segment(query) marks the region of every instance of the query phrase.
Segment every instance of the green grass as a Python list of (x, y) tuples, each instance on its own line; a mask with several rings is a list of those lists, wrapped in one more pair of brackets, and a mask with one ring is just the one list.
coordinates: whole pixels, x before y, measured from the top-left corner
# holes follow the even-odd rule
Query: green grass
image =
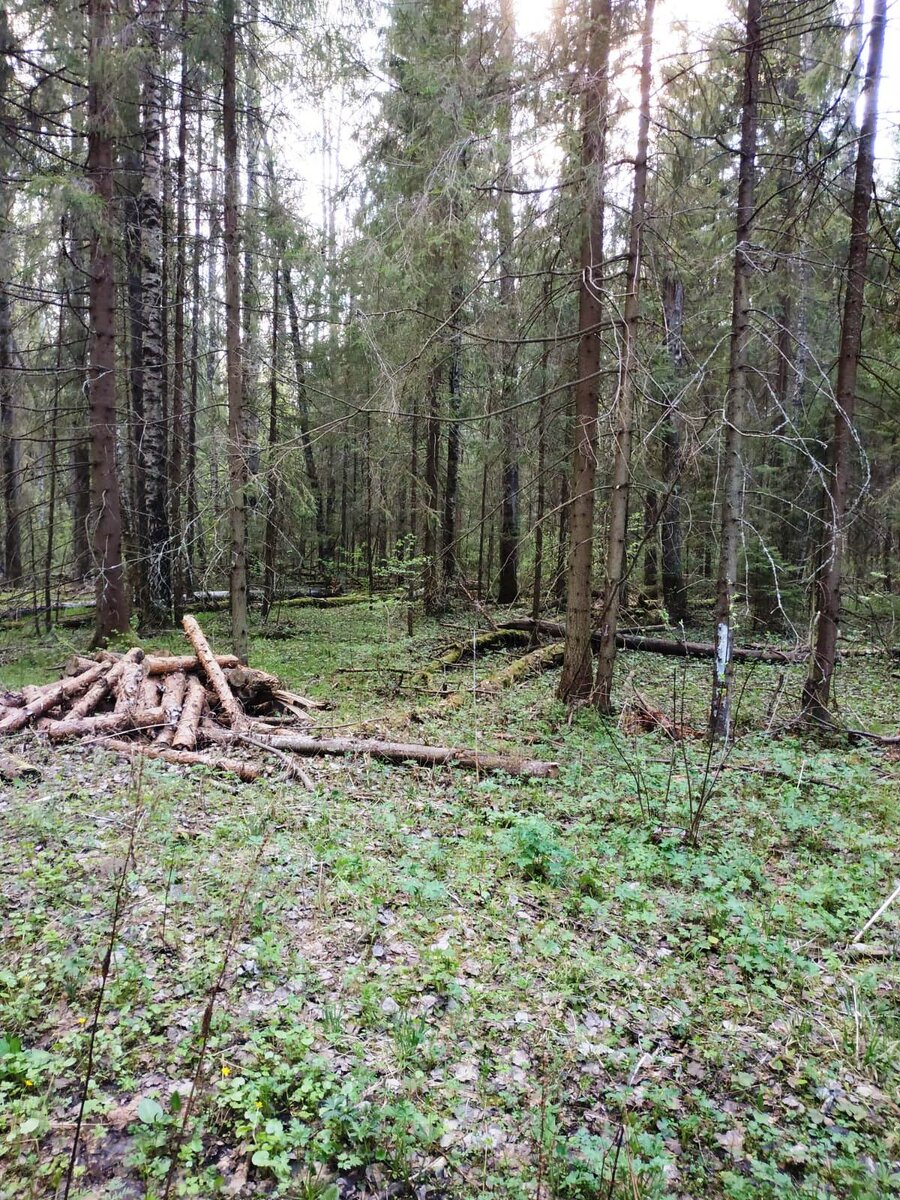
[[(312, 794), (274, 776), (251, 787), (221, 776), (148, 765), (139, 781), (121, 761), (84, 746), (51, 753), (28, 736), (22, 752), (46, 770), (41, 783), (10, 786), (2, 797), (3, 942), (0, 959), (0, 1198), (54, 1196), (65, 1173), (117, 885), (126, 871), (121, 917), (98, 1026), (75, 1197), (162, 1196), (175, 1145), (181, 1145), (172, 1196), (289, 1196), (398, 1195), (585, 1200), (595, 1197), (870, 1198), (900, 1195), (897, 1092), (900, 1043), (897, 958), (851, 957), (845, 944), (890, 891), (898, 872), (898, 765), (886, 752), (868, 746), (818, 745), (787, 728), (803, 672), (759, 666), (743, 679), (738, 745), (716, 782), (695, 849), (682, 836), (706, 763), (702, 740), (676, 750), (658, 734), (627, 735), (585, 711), (570, 720), (553, 698), (554, 673), (444, 713), (427, 696), (402, 690), (403, 680), (463, 631), (424, 624), (410, 642), (400, 606), (278, 613), (274, 638), (255, 628), (251, 658), (298, 690), (335, 701), (323, 729), (377, 728), (389, 734), (556, 758), (561, 776), (550, 784), (346, 760), (311, 761)], [(621, 697), (634, 685), (654, 703), (703, 727), (709, 668), (632, 653), (620, 659)], [(896, 722), (896, 680), (882, 660), (853, 660), (841, 667), (837, 693), (848, 722), (875, 729)], [(74, 646), (12, 634), (4, 645), (0, 684), (48, 678)], [(196, 1098), (180, 1144), (178, 1137), (203, 1035), (205, 1005), (225, 961)], [(890, 950), (900, 938), (896, 908), (866, 938)], [(222, 614), (202, 618), (216, 645), (228, 646)], [(472, 686), (469, 663), (448, 678)], [(177, 633), (146, 646), (180, 646)], [(488, 673), (504, 660), (496, 655), (475, 670)], [(135, 818), (134, 858), (124, 858)]]

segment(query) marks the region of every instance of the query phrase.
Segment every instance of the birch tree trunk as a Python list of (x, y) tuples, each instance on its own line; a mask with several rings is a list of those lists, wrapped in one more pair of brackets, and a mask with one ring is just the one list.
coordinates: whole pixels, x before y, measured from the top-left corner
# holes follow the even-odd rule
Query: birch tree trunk
[(758, 119), (759, 70), (761, 55), (761, 0), (747, 0), (736, 234), (729, 371), (724, 416), (724, 437), (720, 550), (714, 614), (716, 655), (714, 662), (710, 719), (710, 735), (728, 739), (731, 729), (731, 702), (733, 679), (733, 609), (736, 580), (743, 491), (742, 438), (747, 409), (747, 363), (750, 328), (750, 278), (752, 270), (751, 237), (754, 213), (755, 167)]
[(842, 559), (847, 523), (847, 503), (853, 447), (857, 375), (860, 354), (869, 241), (868, 220), (873, 188), (875, 145), (878, 117), (878, 94), (881, 76), (886, 20), (886, 0), (875, 0), (870, 27), (868, 60), (864, 89), (864, 115), (858, 143), (844, 303), (835, 393), (834, 429), (831, 450), (828, 522), (822, 566), (817, 582), (816, 637), (802, 698), (803, 711), (814, 719), (831, 723), (829, 708), (831, 684), (835, 666), (841, 607)]
[(619, 600), (625, 567), (633, 433), (637, 340), (640, 312), (640, 284), (643, 236), (646, 202), (654, 0), (646, 0), (642, 36), (640, 101), (627, 267), (627, 288), (624, 305), (622, 352), (615, 408), (616, 429), (612, 495), (610, 500), (604, 597), (604, 615), (598, 659), (594, 701), (601, 714), (611, 713)]
[(89, 326), (90, 336), (88, 366), (91, 524), (93, 532), (93, 553), (96, 572), (95, 642), (103, 642), (114, 633), (128, 631), (129, 609), (124, 583), (120, 494), (116, 465), (115, 269), (112, 242), (113, 220), (113, 115), (108, 76), (108, 57), (110, 53), (110, 0), (89, 0), (88, 100), (87, 105), (88, 150), (86, 174), (90, 190), (96, 198), (98, 210), (91, 248), (89, 296)]
[(591, 641), (591, 584), (597, 444), (598, 384), (601, 345), (600, 340), (604, 221), (605, 170), (611, 7), (611, 0), (591, 0), (588, 59), (583, 104), (582, 161), (586, 197), (584, 234), (582, 239), (577, 376), (574, 392), (575, 414), (572, 484), (568, 501), (570, 542), (567, 590), (566, 637), (563, 668), (558, 692), (560, 699), (570, 702), (589, 697), (593, 681)]

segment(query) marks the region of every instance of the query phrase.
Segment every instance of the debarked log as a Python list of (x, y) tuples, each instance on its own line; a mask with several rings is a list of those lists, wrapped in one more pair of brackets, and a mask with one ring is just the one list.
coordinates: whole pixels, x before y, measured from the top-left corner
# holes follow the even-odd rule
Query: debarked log
[(146, 729), (164, 725), (166, 721), (166, 712), (161, 706), (140, 711), (121, 711), (89, 716), (72, 720), (65, 719), (54, 722), (48, 722), (45, 728), (51, 740), (56, 741), (74, 737)]
[(271, 736), (263, 740), (272, 748), (309, 756), (321, 755), (338, 756), (363, 754), (385, 761), (397, 763), (413, 762), (428, 766), (447, 765), (487, 772), (501, 772), (514, 776), (541, 778), (556, 778), (559, 770), (557, 763), (475, 751), (470, 749), (341, 737), (335, 738), (321, 738), (291, 733)]
[(240, 727), (244, 719), (242, 710), (232, 692), (221, 667), (212, 652), (207, 640), (195, 618), (187, 613), (181, 621), (184, 631), (194, 648), (202, 666), (219, 699), (222, 710), (230, 725), (234, 728)]
[(109, 663), (94, 663), (91, 668), (76, 676), (66, 678), (51, 687), (44, 689), (32, 702), (11, 710), (0, 721), (0, 734), (15, 732), (65, 701), (84, 692), (102, 675), (109, 670)]
[(197, 741), (197, 733), (200, 721), (206, 702), (206, 690), (201, 680), (194, 676), (188, 678), (178, 722), (172, 741), (173, 748), (181, 750), (193, 750)]
[(161, 760), (178, 765), (200, 765), (234, 774), (246, 782), (252, 782), (259, 778), (261, 771), (259, 766), (251, 763), (219, 756), (174, 749), (156, 747), (109, 737), (96, 738), (96, 744), (106, 749), (131, 757), (141, 757)]

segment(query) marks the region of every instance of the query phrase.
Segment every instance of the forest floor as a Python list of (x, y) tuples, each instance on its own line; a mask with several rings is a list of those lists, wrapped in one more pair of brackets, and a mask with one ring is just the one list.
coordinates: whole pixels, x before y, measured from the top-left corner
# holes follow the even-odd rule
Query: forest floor
[[(322, 731), (370, 732), (556, 759), (560, 777), (548, 782), (348, 760), (306, 760), (313, 792), (276, 776), (251, 786), (211, 772), (146, 763), (139, 779), (125, 762), (86, 745), (51, 751), (30, 733), (16, 743), (44, 772), (42, 780), (0, 786), (0, 1198), (61, 1196), (96, 1016), (92, 1069), (71, 1199), (182, 1196), (545, 1198), (900, 1197), (900, 903), (891, 907), (854, 950), (847, 946), (900, 878), (900, 757), (877, 745), (815, 742), (789, 728), (803, 669), (761, 666), (740, 673), (739, 736), (710, 796), (695, 849), (682, 833), (707, 771), (702, 738), (675, 745), (658, 732), (631, 734), (583, 710), (570, 719), (552, 695), (557, 671), (447, 711), (402, 682), (451, 640), (467, 637), (467, 614), (406, 636), (401, 608), (382, 601), (330, 611), (283, 609), (267, 630), (254, 629), (251, 662), (336, 705), (318, 718)], [(652, 703), (702, 729), (709, 682), (709, 664), (622, 653), (618, 694), (637, 688)], [(837, 690), (848, 723), (873, 730), (897, 727), (898, 665), (878, 657), (844, 662)], [(0, 685), (47, 681), (90, 631), (72, 630), (72, 645), (28, 635), (27, 623), (0, 636)], [(201, 617), (214, 645), (227, 646), (224, 617)], [(447, 681), (472, 689), (471, 662)], [(475, 675), (497, 669), (503, 658), (491, 655)], [(97, 1009), (105, 954), (111, 968)], [(147, 645), (181, 646), (177, 633)]]

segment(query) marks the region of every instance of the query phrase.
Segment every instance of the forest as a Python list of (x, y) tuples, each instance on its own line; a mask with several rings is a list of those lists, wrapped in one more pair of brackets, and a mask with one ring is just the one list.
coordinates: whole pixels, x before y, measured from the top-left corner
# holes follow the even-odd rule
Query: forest
[(880, 0), (79, 0), (0, 2), (0, 1199), (109, 1200), (282, 1196), (299, 1200), (877, 1200), (900, 1193), (900, 67), (900, 18)]

